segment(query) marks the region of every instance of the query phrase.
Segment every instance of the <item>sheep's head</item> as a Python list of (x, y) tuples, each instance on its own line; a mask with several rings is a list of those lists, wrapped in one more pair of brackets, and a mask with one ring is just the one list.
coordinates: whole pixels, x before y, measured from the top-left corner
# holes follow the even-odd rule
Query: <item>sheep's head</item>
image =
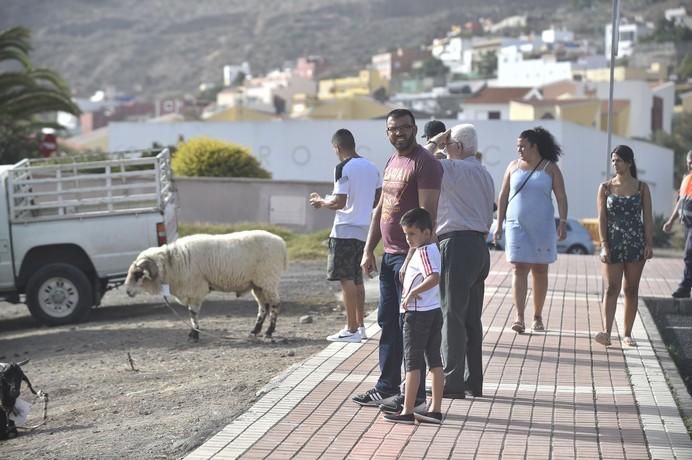
[(17, 363), (0, 363), (0, 404), (7, 412), (13, 409), (17, 398), (19, 397), (21, 389), (21, 382), (26, 378), (20, 366), (25, 364), (29, 361), (27, 360)]
[(160, 291), (161, 281), (159, 275), (159, 271), (155, 261), (146, 257), (136, 259), (129, 268), (125, 284), (126, 291), (129, 297), (133, 297), (140, 293), (158, 294)]

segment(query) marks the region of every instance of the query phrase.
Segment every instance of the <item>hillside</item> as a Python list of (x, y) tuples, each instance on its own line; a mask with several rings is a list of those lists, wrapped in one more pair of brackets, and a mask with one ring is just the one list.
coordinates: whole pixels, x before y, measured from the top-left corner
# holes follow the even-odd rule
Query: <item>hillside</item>
[[(249, 61), (255, 73), (271, 69), (304, 54), (321, 54), (329, 59), (334, 74), (350, 71), (366, 63), (373, 53), (397, 46), (411, 46), (429, 42), (433, 37), (443, 35), (450, 25), (481, 17), (502, 18), (510, 15), (527, 13), (546, 25), (567, 23), (577, 30), (602, 37), (602, 26), (610, 17), (610, 0), (593, 0), (594, 7), (579, 10), (579, 14), (571, 10), (578, 0), (262, 0), (251, 2), (236, 0), (110, 0), (2, 0), (0, 7), (0, 29), (20, 24), (32, 28), (34, 35), (34, 62), (57, 70), (67, 78), (76, 94), (85, 95), (108, 84), (129, 92), (153, 94), (194, 90), (200, 82), (220, 82), (223, 65)], [(642, 6), (659, 8), (691, 2), (629, 0), (627, 8), (643, 12)]]

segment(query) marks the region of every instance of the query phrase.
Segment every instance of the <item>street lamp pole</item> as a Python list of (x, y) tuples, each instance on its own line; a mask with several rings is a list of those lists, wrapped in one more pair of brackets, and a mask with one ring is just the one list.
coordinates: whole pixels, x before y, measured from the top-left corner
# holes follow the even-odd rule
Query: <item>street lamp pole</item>
[(610, 61), (610, 71), (609, 90), (608, 107), (607, 130), (607, 144), (606, 161), (605, 178), (607, 179), (610, 168), (610, 155), (612, 144), (613, 103), (614, 83), (614, 71), (617, 54), (619, 38), (619, 23), (620, 19), (619, 15), (620, 7), (620, 0), (613, 0), (612, 13), (611, 38)]

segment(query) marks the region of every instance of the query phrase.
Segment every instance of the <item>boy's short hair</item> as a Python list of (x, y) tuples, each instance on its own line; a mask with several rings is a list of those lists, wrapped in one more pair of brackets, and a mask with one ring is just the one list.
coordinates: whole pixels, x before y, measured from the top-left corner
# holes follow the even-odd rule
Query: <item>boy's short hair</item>
[(423, 231), (426, 230), (433, 230), (432, 225), (432, 219), (430, 213), (426, 210), (422, 208), (415, 208), (408, 211), (401, 217), (400, 222), (400, 226), (413, 226)]

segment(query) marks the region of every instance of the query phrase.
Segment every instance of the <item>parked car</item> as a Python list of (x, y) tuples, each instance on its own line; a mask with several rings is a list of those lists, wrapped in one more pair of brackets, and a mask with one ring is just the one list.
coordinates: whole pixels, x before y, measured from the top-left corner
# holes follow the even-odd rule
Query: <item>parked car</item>
[[(595, 249), (590, 233), (580, 222), (575, 219), (569, 218), (566, 224), (566, 230), (567, 234), (565, 240), (561, 241), (557, 240), (557, 247), (558, 253), (579, 254), (593, 254)], [(494, 249), (503, 250), (505, 245), (504, 233), (496, 245), (493, 245), (493, 236), (498, 222), (494, 220), (487, 238), (488, 245)], [(555, 221), (556, 226), (560, 223), (557, 217)]]

